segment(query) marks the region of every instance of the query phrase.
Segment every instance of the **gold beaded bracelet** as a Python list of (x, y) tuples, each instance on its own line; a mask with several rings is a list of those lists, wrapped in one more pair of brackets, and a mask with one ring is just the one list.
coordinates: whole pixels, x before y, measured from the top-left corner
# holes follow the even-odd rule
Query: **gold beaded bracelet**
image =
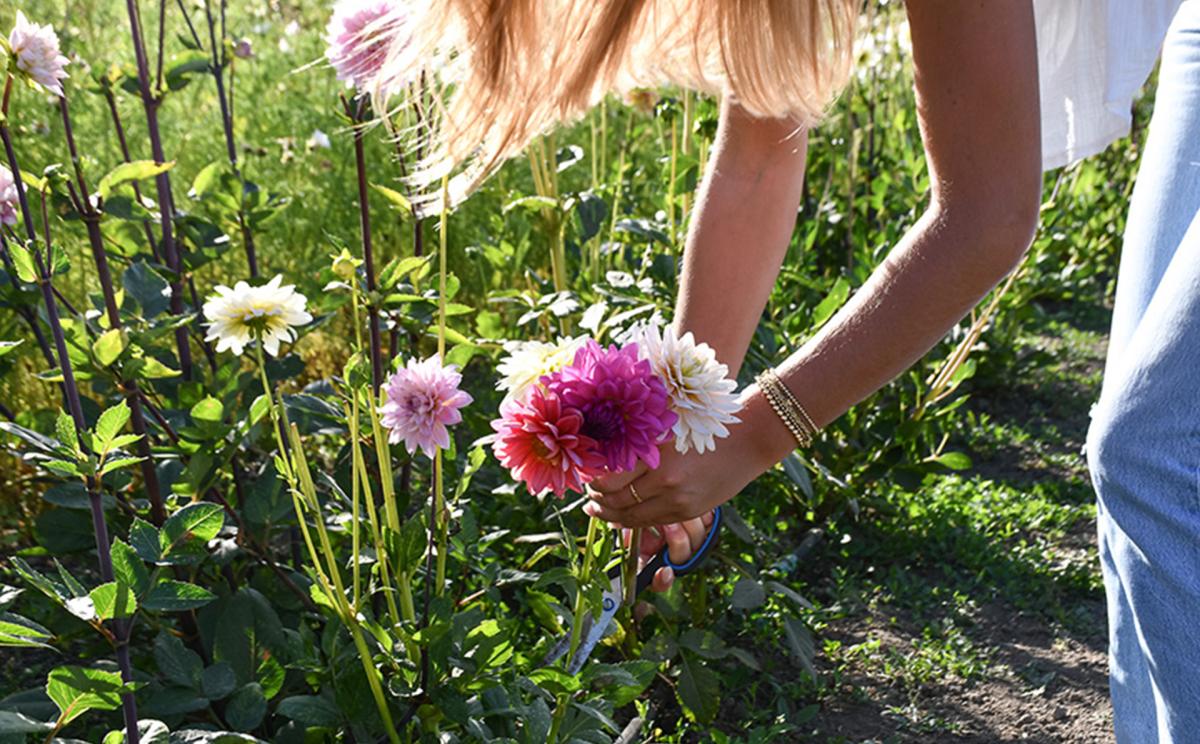
[(756, 381), (768, 402), (801, 447), (809, 447), (819, 430), (812, 418), (798, 400), (773, 369), (767, 369), (757, 377)]

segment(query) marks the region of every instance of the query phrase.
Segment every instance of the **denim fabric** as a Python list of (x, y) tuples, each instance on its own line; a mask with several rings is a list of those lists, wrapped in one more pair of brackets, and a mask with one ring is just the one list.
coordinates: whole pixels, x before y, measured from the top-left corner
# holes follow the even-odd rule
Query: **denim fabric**
[(1200, 742), (1200, 232), (1200, 0), (1188, 0), (1181, 8), (1165, 44), (1155, 107), (1126, 229), (1103, 391), (1094, 412), (1086, 450), (1098, 501), (1098, 538), (1108, 608), (1110, 681), (1118, 744)]

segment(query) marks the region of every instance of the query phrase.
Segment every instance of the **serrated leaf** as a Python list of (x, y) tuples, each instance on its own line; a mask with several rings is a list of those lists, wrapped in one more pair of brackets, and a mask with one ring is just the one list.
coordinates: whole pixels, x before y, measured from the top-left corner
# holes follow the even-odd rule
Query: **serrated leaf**
[[(0, 647), (30, 647), (53, 648), (45, 642), (53, 637), (49, 630), (38, 624), (21, 616), (11, 613), (0, 613)], [(0, 733), (3, 733), (2, 727)]]
[(161, 552), (159, 532), (154, 526), (135, 516), (129, 532), (131, 546), (140, 558), (145, 562), (155, 563), (159, 561)]
[(96, 449), (102, 453), (109, 451), (111, 442), (127, 424), (131, 415), (131, 411), (126, 401), (122, 400), (120, 403), (105, 410), (98, 419), (94, 431)]
[(128, 457), (124, 458), (119, 458), (107, 461), (101, 469), (98, 475), (102, 476), (120, 469), (142, 462), (145, 458), (137, 457)]
[(33, 256), (29, 248), (23, 244), (13, 241), (8, 244), (10, 256), (19, 279), (24, 283), (37, 283), (38, 277)]
[(281, 700), (276, 711), (280, 715), (308, 726), (334, 728), (340, 725), (342, 718), (341, 713), (336, 704), (322, 697), (309, 695), (296, 695)]
[(65, 725), (91, 710), (114, 710), (120, 706), (120, 695), (124, 686), (119, 674), (105, 671), (74, 666), (63, 666), (50, 671), (46, 685), (46, 693), (59, 709), (60, 713), (58, 721), (61, 725)]
[(238, 730), (247, 731), (257, 728), (267, 713), (267, 701), (261, 687), (257, 683), (251, 682), (241, 687), (230, 696), (225, 706), (225, 718), (229, 725)]
[(137, 609), (137, 602), (131, 587), (124, 582), (116, 581), (103, 584), (90, 591), (89, 596), (93, 603), (98, 617), (102, 620), (121, 619), (133, 616)]
[(174, 553), (183, 552), (185, 545), (192, 543), (202, 549), (205, 543), (217, 535), (224, 523), (224, 514), (220, 505), (204, 502), (190, 503), (181, 509), (166, 520), (159, 532), (160, 560), (167, 559)]
[(131, 546), (117, 537), (113, 542), (110, 552), (113, 566), (114, 578), (130, 587), (139, 595), (145, 592), (149, 587), (149, 573), (142, 559)]
[(149, 160), (138, 160), (119, 165), (103, 177), (96, 190), (102, 198), (107, 199), (115, 189), (122, 184), (154, 177), (171, 169), (175, 165), (174, 161), (159, 163)]
[(127, 337), (123, 329), (112, 329), (102, 334), (91, 346), (98, 365), (103, 368), (108, 367), (118, 358), (127, 346)]
[(743, 577), (735, 584), (731, 599), (731, 604), (734, 608), (746, 610), (756, 609), (765, 603), (766, 595), (763, 585), (756, 580), (748, 577)]
[(63, 446), (69, 451), (73, 453), (78, 452), (78, 439), (77, 432), (73, 418), (69, 414), (64, 411), (60, 410), (56, 418), (55, 427), (55, 435)]
[(182, 687), (195, 688), (200, 685), (204, 668), (201, 658), (193, 651), (185, 646), (181, 640), (172, 634), (164, 631), (157, 636), (154, 643), (154, 658), (159, 671), (167, 680)]
[(216, 599), (216, 595), (204, 588), (197, 585), (185, 582), (170, 580), (165, 580), (160, 582), (148, 592), (142, 603), (143, 607), (148, 610), (167, 611), (182, 611), (199, 608)]
[(687, 654), (681, 654), (680, 659), (680, 671), (677, 681), (676, 690), (678, 698), (688, 717), (699, 723), (707, 723), (715, 717), (720, 704), (720, 685), (716, 675), (704, 665)]

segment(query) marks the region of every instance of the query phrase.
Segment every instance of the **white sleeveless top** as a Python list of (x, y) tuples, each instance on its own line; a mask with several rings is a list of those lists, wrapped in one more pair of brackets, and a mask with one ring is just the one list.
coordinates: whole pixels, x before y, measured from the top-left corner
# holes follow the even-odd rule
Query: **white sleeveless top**
[(1035, 0), (1041, 85), (1043, 164), (1046, 169), (1063, 166), (1099, 152), (1130, 131), (1132, 103), (1154, 67), (1171, 22), (1183, 0)]

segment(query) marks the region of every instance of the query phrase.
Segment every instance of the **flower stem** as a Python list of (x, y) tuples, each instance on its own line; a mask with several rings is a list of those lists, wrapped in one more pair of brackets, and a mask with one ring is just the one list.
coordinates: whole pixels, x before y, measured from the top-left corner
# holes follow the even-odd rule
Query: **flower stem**
[(377, 286), (373, 254), (369, 205), (369, 190), (366, 167), (364, 138), (366, 129), (361, 121), (365, 106), (365, 98), (360, 97), (353, 103), (346, 103), (347, 113), (355, 123), (353, 137), (358, 187), (361, 239), (368, 296), (367, 301), (368, 320), (370, 335), (370, 355), (372, 366), (373, 389), (377, 394), (383, 383), (383, 370), (381, 328), (376, 296)]
[[(598, 519), (589, 517), (582, 565), (576, 577), (578, 586), (574, 607), (574, 614), (568, 651), (563, 658), (567, 664), (574, 659), (581, 640), (584, 614), (586, 610), (586, 600), (585, 583), (591, 579), (595, 540), (598, 530)], [(558, 695), (550, 731), (547, 737), (548, 744), (555, 744), (559, 730), (569, 707), (571, 695), (565, 692)]]
[[(29, 249), (35, 261), (39, 284), (53, 337), (68, 410), (79, 436), (87, 430), (87, 423), (82, 410), (81, 397), (70, 359), (52, 282), (52, 266), (49, 260), (44, 260), (36, 244), (37, 240), (27, 194), (6, 119), (0, 119), (0, 139), (3, 143), (30, 242)], [(97, 478), (89, 476), (84, 481), (89, 501), (101, 580), (105, 582), (111, 581), (114, 575), (109, 534)], [(139, 738), (136, 702), (132, 693), (123, 693), (121, 697), (127, 742), (138, 744)], [(118, 645), (117, 660), (123, 682), (133, 682), (132, 668), (126, 647)], [(114, 622), (118, 644), (127, 643), (130, 629), (126, 622)], [(74, 446), (85, 446), (81, 438)]]

